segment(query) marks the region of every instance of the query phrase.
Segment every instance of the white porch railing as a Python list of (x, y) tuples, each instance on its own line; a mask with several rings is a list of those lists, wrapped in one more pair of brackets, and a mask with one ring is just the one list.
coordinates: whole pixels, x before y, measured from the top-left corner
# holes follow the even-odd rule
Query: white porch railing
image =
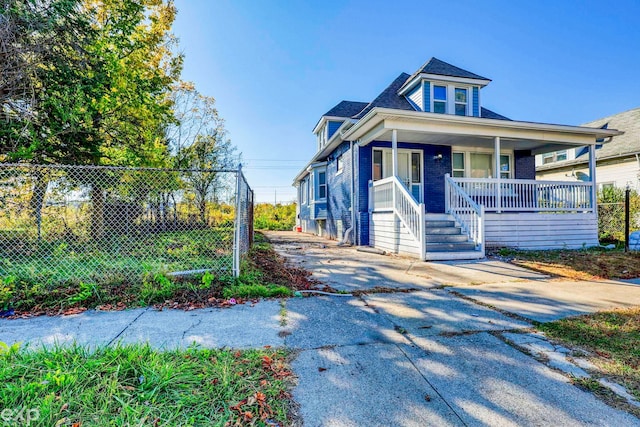
[(509, 212), (570, 212), (574, 211), (587, 212), (593, 212), (593, 204), (591, 198), (592, 182), (543, 181), (537, 180), (481, 178), (450, 178), (452, 182), (457, 184), (476, 204), (483, 205), (486, 211)]
[(414, 238), (419, 244), (421, 261), (426, 259), (425, 211), (424, 204), (418, 204), (402, 183), (394, 175), (387, 178), (373, 182), (370, 188), (370, 195), (369, 199), (371, 204), (370, 209), (372, 212), (393, 211), (398, 217)]
[(445, 211), (453, 216), (460, 225), (463, 231), (475, 244), (477, 249), (481, 251), (483, 258), (485, 253), (484, 228), (484, 206), (475, 202), (456, 181), (447, 174), (445, 176)]

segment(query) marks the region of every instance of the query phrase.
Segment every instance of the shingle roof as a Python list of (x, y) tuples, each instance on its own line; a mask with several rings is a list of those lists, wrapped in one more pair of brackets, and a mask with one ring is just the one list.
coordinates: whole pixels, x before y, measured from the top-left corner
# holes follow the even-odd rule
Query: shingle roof
[(580, 126), (599, 128), (608, 123), (608, 129), (616, 129), (625, 132), (624, 134), (612, 137), (610, 142), (603, 144), (602, 148), (596, 151), (596, 159), (621, 156), (638, 153), (640, 153), (640, 107), (607, 117), (583, 124)]
[(506, 120), (510, 121), (512, 120), (508, 118), (483, 107), (481, 107), (481, 118), (493, 119), (502, 120)]
[(433, 57), (423, 65), (420, 70), (419, 73), (433, 74), (456, 77), (485, 80), (491, 80), (487, 78), (460, 68)]
[(355, 115), (364, 109), (368, 104), (367, 102), (361, 102), (349, 101), (343, 100), (323, 115), (323, 116), (338, 117), (343, 117), (347, 118), (351, 117)]
[(428, 74), (442, 75), (445, 76), (466, 78), (484, 80), (491, 80), (487, 78), (468, 71), (433, 57), (432, 57), (410, 76), (407, 79), (400, 89), (403, 89), (405, 85), (412, 81), (418, 75), (423, 73)]
[(361, 111), (352, 118), (359, 119), (365, 115), (372, 109), (376, 107), (386, 108), (415, 111), (414, 107), (410, 104), (404, 96), (399, 96), (398, 92), (401, 86), (402, 86), (409, 76), (407, 73), (402, 73), (370, 103)]

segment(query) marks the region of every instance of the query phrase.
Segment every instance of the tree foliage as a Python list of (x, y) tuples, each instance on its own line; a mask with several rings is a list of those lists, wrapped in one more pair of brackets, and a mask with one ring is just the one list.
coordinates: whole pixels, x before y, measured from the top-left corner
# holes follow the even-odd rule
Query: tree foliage
[[(3, 48), (6, 57), (20, 45), (22, 62), (16, 65), (24, 78), (8, 81), (3, 107), (13, 112), (3, 123), (3, 152), (8, 158), (48, 163), (146, 165), (163, 165), (167, 163), (168, 153), (164, 136), (164, 126), (173, 119), (169, 95), (172, 84), (178, 79), (182, 61), (180, 56), (173, 53), (175, 40), (170, 31), (176, 11), (171, 2), (155, 0), (17, 0), (3, 10), (3, 21), (14, 23), (5, 31), (20, 31), (19, 39)], [(11, 105), (23, 106), (21, 112)]]
[[(86, 165), (138, 166), (201, 169), (210, 170), (235, 167), (237, 163), (235, 148), (229, 140), (212, 98), (200, 94), (192, 84), (179, 81), (183, 58), (177, 51), (177, 41), (171, 30), (177, 12), (172, 0), (0, 0), (0, 161)], [(189, 182), (181, 181), (176, 173), (159, 182), (129, 182), (129, 187), (138, 189), (127, 203), (135, 204), (151, 195), (158, 215), (167, 220), (171, 204), (175, 205), (174, 192), (189, 184), (195, 191), (202, 221), (206, 224), (206, 201), (211, 199), (220, 178), (215, 172), (192, 174)], [(75, 183), (90, 189), (92, 210), (91, 228), (93, 237), (100, 238), (105, 231), (104, 217), (111, 199), (123, 191), (122, 185), (106, 186), (108, 170), (85, 175)], [(39, 230), (42, 208), (51, 177), (37, 169), (29, 205)]]

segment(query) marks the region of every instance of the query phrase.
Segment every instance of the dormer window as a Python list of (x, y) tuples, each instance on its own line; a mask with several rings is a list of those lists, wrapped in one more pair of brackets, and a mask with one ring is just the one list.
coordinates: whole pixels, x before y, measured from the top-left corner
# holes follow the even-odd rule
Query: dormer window
[(455, 115), (463, 116), (467, 116), (467, 100), (468, 98), (467, 93), (467, 89), (461, 88), (455, 88)]
[(447, 87), (445, 86), (434, 85), (433, 90), (433, 112), (436, 113), (445, 114), (447, 111)]

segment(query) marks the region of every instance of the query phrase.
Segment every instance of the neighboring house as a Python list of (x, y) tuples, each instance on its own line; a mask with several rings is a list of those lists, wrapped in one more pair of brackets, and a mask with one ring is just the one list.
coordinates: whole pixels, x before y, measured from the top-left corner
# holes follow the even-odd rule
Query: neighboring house
[(402, 73), (371, 102), (342, 101), (322, 116), (313, 131), (317, 138), (317, 152), (294, 180), (298, 193), (298, 224), (303, 231), (424, 259), (470, 259), (483, 257), (486, 245), (526, 248), (576, 248), (598, 244), (595, 182), (571, 182), (550, 184), (535, 180), (535, 154), (587, 146), (592, 160), (597, 141), (621, 134), (617, 130), (516, 121), (511, 120), (484, 107), (483, 89), (491, 80), (432, 57), (412, 75)]
[[(624, 132), (622, 135), (614, 136), (605, 144), (596, 146), (596, 173), (599, 188), (613, 187), (624, 188), (628, 187), (640, 192), (640, 107), (587, 123), (582, 126), (605, 128), (614, 128)], [(588, 155), (586, 147), (581, 147), (552, 152), (536, 156), (536, 175), (538, 179), (565, 181), (584, 181), (589, 179), (588, 160)]]

